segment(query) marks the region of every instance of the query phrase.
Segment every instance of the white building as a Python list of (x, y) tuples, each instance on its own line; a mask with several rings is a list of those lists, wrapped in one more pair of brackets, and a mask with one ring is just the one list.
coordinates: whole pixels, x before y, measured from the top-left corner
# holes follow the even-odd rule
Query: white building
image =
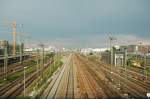
[(90, 53), (98, 53), (103, 52), (107, 50), (107, 48), (84, 48), (86, 49), (81, 49), (81, 53), (86, 55)]

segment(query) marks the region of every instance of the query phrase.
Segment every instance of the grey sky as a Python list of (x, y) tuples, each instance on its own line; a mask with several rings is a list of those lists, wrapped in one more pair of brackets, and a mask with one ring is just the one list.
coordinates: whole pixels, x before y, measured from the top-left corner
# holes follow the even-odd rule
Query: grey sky
[[(3, 20), (4, 16), (8, 18), (10, 22), (15, 19), (18, 24), (24, 24), (23, 31), (27, 33), (31, 36), (33, 40), (40, 41), (50, 42), (54, 44), (56, 43), (68, 47), (81, 47), (85, 46), (98, 47), (103, 47), (107, 45), (107, 35), (112, 34), (119, 38), (125, 39), (127, 41), (131, 40), (134, 38), (138, 38), (134, 40), (148, 40), (150, 37), (150, 0), (0, 0), (0, 28), (2, 31)], [(11, 39), (11, 36), (7, 36), (0, 32), (0, 40), (5, 38)], [(12, 30), (7, 30), (10, 31)]]

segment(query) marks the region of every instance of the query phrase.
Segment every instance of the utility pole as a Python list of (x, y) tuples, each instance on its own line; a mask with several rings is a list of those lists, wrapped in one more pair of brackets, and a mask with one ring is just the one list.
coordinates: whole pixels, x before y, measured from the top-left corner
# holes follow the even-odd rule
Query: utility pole
[(3, 42), (4, 50), (4, 71), (5, 75), (4, 80), (6, 80), (7, 76), (7, 72), (8, 60), (8, 41), (4, 40)]
[(109, 38), (110, 48), (110, 76), (112, 81), (112, 76), (113, 70), (112, 72), (113, 60), (113, 52), (112, 41), (115, 40), (114, 38), (110, 36)]
[(55, 58), (56, 54), (54, 50), (54, 69), (55, 67)]
[(125, 84), (125, 88), (124, 86), (125, 90), (125, 94), (124, 94), (128, 99), (127, 86), (127, 78), (128, 80), (127, 73), (127, 48), (124, 48), (124, 55), (125, 53), (124, 58), (124, 62), (125, 74), (125, 81), (126, 79)]
[(20, 48), (20, 63), (22, 64), (23, 57), (23, 53), (24, 45), (21, 41)]
[(42, 71), (41, 69), (42, 80), (44, 77), (44, 44), (42, 44), (38, 45), (42, 48), (42, 51), (41, 55), (42, 53), (41, 57), (41, 61)]
[(147, 82), (147, 65), (146, 67), (147, 61), (147, 55), (146, 54), (148, 53), (148, 47), (145, 49), (147, 49), (147, 53), (145, 51), (144, 56), (144, 73), (145, 79)]
[(57, 65), (56, 66), (58, 65), (58, 60), (59, 52), (57, 52), (56, 56), (57, 54), (57, 62), (56, 60)]
[(37, 50), (37, 75), (37, 77), (39, 73), (38, 72), (39, 72), (38, 68), (39, 70), (39, 50)]
[(110, 38), (110, 48), (111, 60), (110, 59), (111, 63), (111, 74), (112, 72), (113, 60), (113, 53), (112, 42), (112, 38)]
[(44, 76), (44, 44), (42, 47), (42, 79)]

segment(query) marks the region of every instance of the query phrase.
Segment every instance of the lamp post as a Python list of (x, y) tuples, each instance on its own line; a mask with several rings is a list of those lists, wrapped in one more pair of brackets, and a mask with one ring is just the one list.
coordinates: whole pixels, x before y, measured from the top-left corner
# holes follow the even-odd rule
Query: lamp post
[(25, 81), (26, 75), (26, 69), (27, 67), (25, 65), (24, 70), (24, 96), (25, 98), (26, 89), (26, 85)]

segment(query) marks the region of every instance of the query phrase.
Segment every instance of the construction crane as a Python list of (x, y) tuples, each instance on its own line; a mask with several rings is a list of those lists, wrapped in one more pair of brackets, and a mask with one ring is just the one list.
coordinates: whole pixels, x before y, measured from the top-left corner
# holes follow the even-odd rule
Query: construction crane
[(13, 40), (13, 55), (16, 55), (16, 34), (17, 36), (16, 29), (16, 21), (13, 21), (12, 26), (12, 28), (13, 32), (12, 30)]
[[(17, 30), (17, 25), (18, 25), (15, 19), (12, 23), (8, 23), (8, 21), (6, 17), (4, 19), (4, 20), (5, 29), (8, 24), (11, 24), (12, 32), (6, 34), (12, 34), (13, 38), (13, 44), (12, 45), (13, 49), (13, 53), (12, 53), (15, 57), (16, 53), (16, 47), (17, 43), (15, 42), (17, 42), (16, 38), (17, 40), (17, 35), (23, 36), (25, 34), (23, 33), (15, 31)], [(6, 33), (6, 32), (5, 31), (5, 33)]]

